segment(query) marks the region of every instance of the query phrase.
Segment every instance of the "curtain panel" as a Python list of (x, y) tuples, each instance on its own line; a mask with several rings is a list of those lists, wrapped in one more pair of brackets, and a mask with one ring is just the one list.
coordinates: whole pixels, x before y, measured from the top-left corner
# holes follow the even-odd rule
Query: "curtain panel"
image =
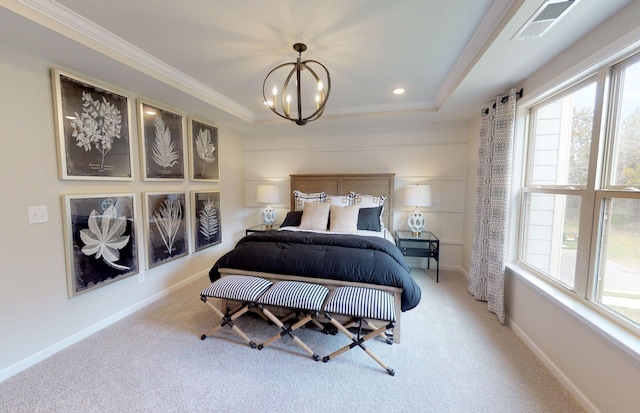
[(475, 298), (487, 302), (489, 311), (494, 312), (503, 325), (505, 321), (504, 298), (504, 276), (507, 245), (510, 188), (513, 153), (513, 142), (515, 131), (516, 97), (516, 89), (512, 89), (507, 96), (498, 97), (494, 106), (482, 111), (477, 176), (474, 233), (468, 290)]

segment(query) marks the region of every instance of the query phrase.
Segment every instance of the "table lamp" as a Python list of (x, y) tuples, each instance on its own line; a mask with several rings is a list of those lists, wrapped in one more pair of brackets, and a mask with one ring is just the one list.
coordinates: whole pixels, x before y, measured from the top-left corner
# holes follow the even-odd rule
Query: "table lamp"
[(405, 188), (404, 203), (408, 206), (414, 206), (415, 210), (409, 214), (408, 221), (408, 227), (412, 232), (414, 237), (418, 237), (425, 227), (426, 221), (424, 215), (420, 212), (419, 207), (426, 207), (431, 206), (431, 187), (428, 185), (407, 185)]
[(271, 207), (271, 203), (276, 203), (280, 201), (279, 196), (278, 185), (258, 185), (257, 190), (257, 194), (256, 199), (258, 203), (266, 203), (267, 207), (262, 211), (262, 218), (263, 222), (267, 229), (271, 229), (277, 218), (277, 213), (275, 209)]

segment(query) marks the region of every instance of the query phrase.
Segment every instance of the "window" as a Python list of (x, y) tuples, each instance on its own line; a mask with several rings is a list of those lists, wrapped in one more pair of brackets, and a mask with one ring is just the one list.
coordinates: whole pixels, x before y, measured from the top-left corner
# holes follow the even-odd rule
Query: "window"
[(614, 65), (598, 69), (589, 77), (529, 108), (524, 187), (522, 193), (523, 204), (518, 259), (544, 277), (594, 304), (617, 319), (640, 329), (640, 53)]

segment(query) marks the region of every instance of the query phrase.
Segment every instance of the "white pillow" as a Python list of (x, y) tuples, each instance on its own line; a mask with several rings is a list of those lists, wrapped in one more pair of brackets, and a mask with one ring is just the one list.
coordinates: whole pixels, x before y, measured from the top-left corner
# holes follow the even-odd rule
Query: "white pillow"
[(326, 230), (328, 226), (329, 214), (331, 205), (327, 203), (322, 203), (306, 202), (304, 206), (301, 222), (298, 228), (302, 229), (327, 231)]
[(324, 202), (329, 203), (332, 205), (343, 206), (348, 206), (352, 204), (351, 198), (352, 198), (350, 194), (346, 194), (348, 195), (326, 195)]
[(306, 203), (315, 203), (324, 202), (326, 197), (325, 193), (322, 192), (318, 193), (312, 193), (308, 194), (294, 189), (293, 194), (295, 202), (294, 205), (294, 210), (299, 211), (303, 210)]
[(383, 206), (386, 199), (386, 196), (364, 195), (352, 193), (353, 199), (353, 204), (358, 206), (362, 208), (374, 207)]
[(356, 205), (343, 207), (334, 205), (331, 205), (330, 210), (330, 226), (329, 231), (334, 232), (340, 232), (353, 233), (357, 231), (357, 226), (359, 210), (359, 206)]
[[(380, 196), (370, 195), (364, 195), (358, 194), (352, 191), (350, 195), (352, 198), (352, 204), (357, 206), (361, 208), (367, 208), (378, 207), (382, 206), (384, 210), (384, 206), (386, 197), (381, 195)], [(381, 212), (380, 218), (380, 222), (381, 228), (384, 228), (384, 224)]]

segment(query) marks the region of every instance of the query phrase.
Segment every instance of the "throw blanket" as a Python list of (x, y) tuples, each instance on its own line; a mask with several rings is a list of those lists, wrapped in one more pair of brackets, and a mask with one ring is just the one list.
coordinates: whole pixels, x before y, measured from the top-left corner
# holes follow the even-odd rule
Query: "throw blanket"
[(241, 239), (233, 250), (222, 256), (211, 269), (209, 275), (212, 282), (221, 277), (218, 269), (225, 268), (349, 281), (399, 287), (403, 289), (401, 308), (403, 312), (418, 306), (421, 296), (421, 290), (413, 278), (401, 252), (394, 244), (382, 238), (344, 234), (326, 234), (297, 231), (275, 231), (273, 232), (253, 233)]

